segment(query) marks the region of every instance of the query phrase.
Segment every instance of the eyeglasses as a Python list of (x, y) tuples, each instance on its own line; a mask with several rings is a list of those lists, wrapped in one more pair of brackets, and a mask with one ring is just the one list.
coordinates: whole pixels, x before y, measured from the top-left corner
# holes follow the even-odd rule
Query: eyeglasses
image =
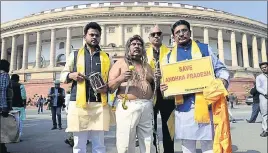
[(89, 36), (94, 37), (95, 36), (96, 37), (100, 37), (100, 35), (99, 34), (95, 34), (91, 33), (92, 34), (88, 34)]
[(138, 47), (142, 47), (142, 44), (140, 43), (131, 43), (132, 46), (134, 46), (138, 45)]
[(157, 34), (157, 36), (161, 36), (162, 34), (162, 32), (155, 32), (150, 34), (151, 37), (155, 37)]
[(176, 35), (178, 36), (180, 33), (184, 34), (188, 32), (190, 30), (186, 29), (183, 29), (176, 31), (175, 34)]

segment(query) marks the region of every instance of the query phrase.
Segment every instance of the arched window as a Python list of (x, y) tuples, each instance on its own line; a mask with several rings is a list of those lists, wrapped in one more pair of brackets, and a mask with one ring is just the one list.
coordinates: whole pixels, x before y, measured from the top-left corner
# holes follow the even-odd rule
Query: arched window
[(64, 66), (66, 62), (66, 58), (65, 54), (60, 54), (59, 56), (58, 54), (57, 61), (57, 67), (60, 66)]
[(64, 49), (65, 43), (64, 42), (60, 42), (59, 45), (59, 49)]
[(108, 43), (108, 47), (116, 47), (116, 44), (114, 43), (110, 43), (109, 45)]

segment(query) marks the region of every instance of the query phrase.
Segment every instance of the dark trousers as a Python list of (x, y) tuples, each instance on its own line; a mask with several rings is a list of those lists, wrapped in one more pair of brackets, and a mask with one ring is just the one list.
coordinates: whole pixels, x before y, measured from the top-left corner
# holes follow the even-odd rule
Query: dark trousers
[(234, 107), (233, 103), (234, 105), (234, 101), (230, 101), (231, 107), (232, 110)]
[(43, 112), (43, 104), (39, 104), (38, 107), (38, 113), (40, 113), (40, 111)]
[(58, 120), (58, 125), (60, 128), (62, 124), (61, 123), (61, 107), (55, 106), (51, 106), (52, 119), (53, 123), (53, 127), (57, 127), (57, 126), (56, 115)]
[(257, 118), (259, 113), (260, 113), (260, 107), (259, 103), (253, 103), (252, 106), (252, 110), (251, 119), (250, 117), (249, 122), (255, 122)]
[[(163, 139), (163, 143), (164, 153), (174, 153), (174, 141), (175, 140), (171, 139), (167, 124), (168, 118), (169, 120), (170, 115), (175, 108), (175, 104), (174, 100), (171, 100), (163, 99), (161, 94), (160, 96), (158, 95), (162, 93), (160, 92), (157, 93), (158, 98), (156, 104), (154, 108), (154, 120), (155, 124), (154, 126), (155, 132), (157, 129), (157, 114), (159, 110), (160, 112), (160, 113), (162, 121), (162, 127)], [(156, 136), (154, 133), (154, 144), (156, 147)]]
[(0, 143), (0, 152), (3, 153), (7, 153), (7, 149), (4, 143)]

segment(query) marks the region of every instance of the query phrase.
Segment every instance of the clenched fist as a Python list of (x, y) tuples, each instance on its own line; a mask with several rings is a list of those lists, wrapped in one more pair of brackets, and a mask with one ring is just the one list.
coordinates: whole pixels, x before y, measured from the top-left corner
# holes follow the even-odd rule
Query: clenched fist
[(80, 82), (84, 81), (84, 75), (79, 72), (73, 72), (69, 74), (69, 78), (75, 81)]

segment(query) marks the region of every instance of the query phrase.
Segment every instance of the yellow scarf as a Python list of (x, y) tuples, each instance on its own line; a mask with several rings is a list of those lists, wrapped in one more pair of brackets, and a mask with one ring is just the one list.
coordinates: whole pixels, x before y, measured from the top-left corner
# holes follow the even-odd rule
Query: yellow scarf
[[(199, 123), (210, 123), (210, 118), (208, 109), (208, 105), (205, 99), (204, 98), (202, 91), (201, 93), (196, 93), (195, 96), (195, 108), (194, 117), (196, 122)], [(175, 131), (175, 109), (171, 114), (167, 122), (170, 135), (172, 140), (174, 139)], [(196, 42), (192, 40), (192, 49), (191, 51), (192, 59), (195, 59), (202, 58), (202, 54)], [(177, 46), (176, 44), (172, 50), (169, 60), (169, 63), (176, 63), (177, 61)], [(184, 100), (183, 99), (183, 95), (178, 95), (176, 96), (175, 97), (175, 101), (176, 105), (180, 105), (183, 104)], [(162, 63), (167, 63), (168, 59), (166, 58), (168, 57), (164, 58)]]
[[(149, 65), (150, 65), (154, 72), (155, 68), (155, 61), (152, 59), (154, 59), (153, 54), (153, 49), (152, 45), (147, 49), (146, 53), (147, 51), (147, 56)], [(168, 54), (166, 53), (169, 53), (170, 50), (166, 46), (162, 44), (160, 48), (159, 61), (160, 63), (159, 63), (161, 67), (161, 63), (164, 57)]]
[(219, 79), (214, 79), (208, 87), (203, 90), (203, 94), (208, 104), (212, 104), (213, 119), (215, 135), (214, 134), (213, 148), (213, 152), (216, 153), (232, 153), (232, 145), (231, 138), (230, 125), (228, 111), (228, 107), (227, 102), (225, 97), (229, 94), (228, 93), (225, 88), (221, 80)]
[[(195, 121), (197, 121), (199, 123), (210, 123), (210, 119), (209, 115), (208, 106), (203, 96), (203, 93), (201, 92), (195, 94), (195, 117), (194, 115)], [(202, 58), (202, 54), (200, 50), (200, 49), (195, 41), (192, 41), (191, 47), (192, 45), (191, 56), (192, 54), (192, 59), (197, 59)], [(174, 47), (171, 53), (169, 63), (176, 63), (177, 61), (177, 46), (174, 46)], [(183, 104), (183, 95), (179, 95), (175, 96), (175, 103), (178, 105)]]
[[(83, 108), (87, 108), (86, 95), (86, 85), (85, 81), (81, 81), (83, 82), (77, 82), (77, 88), (76, 99), (76, 103), (77, 107)], [(100, 51), (101, 70), (101, 76), (105, 83), (107, 83), (108, 79), (108, 75), (110, 67), (110, 61), (109, 57), (104, 51)], [(85, 52), (84, 47), (78, 51), (77, 58), (77, 72), (80, 72), (81, 74), (85, 74)], [(103, 106), (105, 106), (107, 103), (107, 94), (105, 93), (101, 93), (101, 101)]]
[[(151, 44), (149, 48), (148, 48), (146, 52), (147, 52), (147, 54), (148, 62), (151, 67), (153, 71), (155, 71), (155, 67), (156, 61), (154, 60), (153, 51), (153, 47)], [(170, 52), (169, 48), (167, 48), (163, 43), (160, 48), (159, 59), (159, 64), (161, 68), (161, 64), (163, 59), (167, 54), (168, 53)], [(154, 98), (153, 102), (155, 105), (156, 101), (157, 95), (155, 95)]]

